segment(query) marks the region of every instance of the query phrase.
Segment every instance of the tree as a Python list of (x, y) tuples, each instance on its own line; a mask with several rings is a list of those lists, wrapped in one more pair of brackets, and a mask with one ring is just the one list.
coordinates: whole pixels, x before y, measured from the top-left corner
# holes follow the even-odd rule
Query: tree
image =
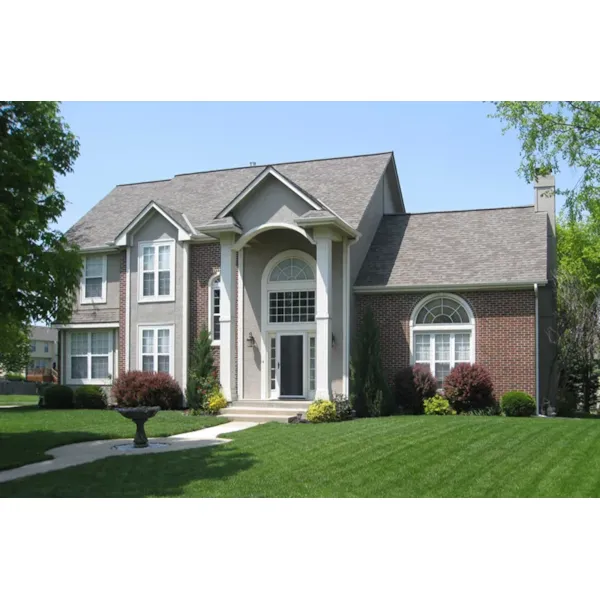
[(355, 411), (357, 417), (389, 415), (394, 412), (395, 406), (384, 375), (380, 351), (379, 330), (372, 311), (369, 307), (359, 328), (355, 344), (355, 354), (352, 362), (353, 382), (353, 392), (352, 397)]
[(212, 342), (210, 334), (205, 325), (202, 329), (195, 343), (191, 353), (190, 362), (190, 366), (188, 374), (188, 382), (186, 388), (186, 397), (189, 408), (197, 409), (201, 407), (205, 399), (206, 392), (210, 392), (219, 381), (213, 380), (214, 362), (214, 358), (212, 350)]
[(495, 102), (496, 113), (490, 116), (500, 119), (505, 125), (503, 131), (516, 130), (522, 149), (520, 166), (518, 172), (528, 183), (533, 182), (538, 174), (552, 171), (556, 173), (560, 171), (561, 162), (580, 171), (581, 175), (576, 185), (571, 188), (558, 188), (555, 194), (564, 196), (566, 209), (571, 220), (579, 219), (586, 213), (590, 215), (594, 221), (600, 222), (600, 102), (567, 101), (559, 102), (540, 101), (542, 102)]
[[(0, 324), (6, 331), (14, 332), (16, 327), (23, 329), (32, 321), (68, 321), (81, 275), (82, 261), (77, 247), (69, 242), (63, 234), (52, 227), (65, 208), (65, 196), (56, 188), (56, 177), (70, 172), (79, 152), (79, 143), (61, 116), (57, 102), (16, 102), (0, 101)], [(10, 344), (4, 338), (5, 350)]]
[(23, 371), (29, 362), (30, 352), (29, 329), (23, 327), (18, 323), (0, 323), (0, 367), (7, 372), (14, 372), (19, 373)]

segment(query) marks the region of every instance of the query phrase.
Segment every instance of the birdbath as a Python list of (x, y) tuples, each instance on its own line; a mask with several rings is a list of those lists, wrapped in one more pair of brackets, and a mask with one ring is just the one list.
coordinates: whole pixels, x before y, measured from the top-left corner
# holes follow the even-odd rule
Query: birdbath
[(142, 406), (143, 407), (125, 408), (117, 408), (116, 410), (125, 417), (132, 420), (137, 425), (136, 433), (133, 442), (134, 448), (145, 448), (149, 446), (148, 439), (145, 432), (145, 422), (156, 415), (160, 408), (159, 406), (152, 406), (148, 407)]

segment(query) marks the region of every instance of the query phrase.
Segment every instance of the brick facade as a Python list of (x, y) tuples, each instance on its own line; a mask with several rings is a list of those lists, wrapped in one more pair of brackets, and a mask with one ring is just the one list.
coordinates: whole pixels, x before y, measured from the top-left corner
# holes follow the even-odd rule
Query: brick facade
[(119, 325), (118, 374), (120, 375), (125, 372), (126, 368), (125, 362), (126, 350), (125, 338), (126, 336), (126, 282), (127, 278), (126, 267), (126, 253), (125, 251), (121, 253), (120, 262), (119, 295)]
[[(490, 371), (497, 397), (512, 389), (520, 389), (535, 397), (535, 299), (533, 290), (464, 292), (457, 294), (466, 300), (472, 308), (475, 318), (475, 360)], [(359, 323), (369, 305), (380, 328), (381, 346), (383, 366), (390, 381), (399, 369), (410, 364), (409, 320), (412, 312), (417, 303), (428, 294), (408, 294), (392, 293), (388, 294), (356, 294), (356, 309)]]
[[(189, 246), (189, 349), (192, 348), (203, 326), (208, 325), (209, 290), (208, 283), (210, 279), (220, 268), (220, 244), (216, 243)], [(212, 349), (215, 357), (215, 367), (219, 366), (219, 347), (217, 346)]]

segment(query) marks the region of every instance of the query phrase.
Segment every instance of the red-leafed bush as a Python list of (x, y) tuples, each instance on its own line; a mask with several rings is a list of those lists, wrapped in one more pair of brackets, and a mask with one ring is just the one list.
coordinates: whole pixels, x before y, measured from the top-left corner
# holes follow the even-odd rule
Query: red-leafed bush
[(181, 409), (183, 405), (183, 394), (179, 385), (168, 373), (162, 373), (135, 371), (129, 371), (120, 376), (115, 382), (112, 389), (112, 393), (119, 407), (158, 406), (163, 410), (174, 409)]
[(424, 410), (423, 403), (424, 399), (435, 396), (436, 392), (436, 382), (427, 365), (417, 363), (412, 367), (407, 367), (401, 370), (396, 374), (395, 381), (396, 404), (401, 408), (404, 413), (417, 414), (422, 414)]
[(458, 363), (444, 380), (444, 394), (453, 408), (457, 413), (486, 408), (494, 405), (496, 401), (494, 397), (492, 380), (488, 371), (482, 366), (478, 364)]

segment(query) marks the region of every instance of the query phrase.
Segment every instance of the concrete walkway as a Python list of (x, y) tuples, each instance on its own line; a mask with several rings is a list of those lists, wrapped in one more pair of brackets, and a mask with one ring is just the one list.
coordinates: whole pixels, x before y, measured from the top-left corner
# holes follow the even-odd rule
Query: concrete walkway
[(46, 451), (55, 459), (35, 463), (8, 470), (0, 471), (0, 483), (29, 476), (58, 470), (91, 462), (113, 456), (130, 456), (183, 450), (218, 445), (232, 441), (225, 438), (218, 439), (216, 436), (243, 430), (258, 425), (258, 422), (229, 422), (220, 425), (186, 433), (160, 438), (149, 438), (150, 443), (165, 444), (161, 446), (124, 451), (117, 446), (132, 444), (132, 438), (103, 440), (65, 445)]

